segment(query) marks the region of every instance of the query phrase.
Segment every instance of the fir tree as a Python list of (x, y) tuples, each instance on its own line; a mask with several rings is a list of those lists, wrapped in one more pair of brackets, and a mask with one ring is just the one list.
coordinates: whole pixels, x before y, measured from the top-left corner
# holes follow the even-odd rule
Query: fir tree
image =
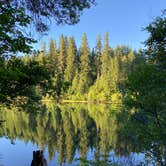
[(56, 45), (55, 40), (54, 42), (51, 38), (49, 45), (49, 61), (51, 73), (54, 74), (55, 70), (56, 70), (57, 62), (57, 58)]
[[(42, 43), (40, 51), (35, 53), (34, 56), (34, 57), (39, 63), (40, 64), (45, 64), (46, 48), (46, 44), (44, 43)], [(30, 58), (29, 57), (29, 59), (30, 59)]]
[(102, 76), (109, 74), (108, 71), (109, 73), (110, 58), (112, 57), (110, 56), (111, 50), (109, 44), (109, 37), (108, 33), (106, 33), (104, 39), (104, 47), (101, 59), (102, 64), (101, 65), (101, 72)]
[(80, 72), (79, 87), (79, 91), (82, 95), (83, 94), (87, 92), (89, 87), (91, 84), (91, 75), (90, 71), (91, 73), (90, 60), (90, 49), (88, 45), (87, 38), (86, 34), (84, 34), (82, 39), (82, 43), (80, 49)]
[(62, 79), (63, 78), (64, 70), (65, 70), (66, 60), (66, 42), (64, 41), (66, 41), (64, 36), (62, 34), (60, 37), (59, 51), (58, 60), (58, 70), (61, 75)]
[(99, 78), (101, 74), (101, 60), (102, 48), (101, 37), (99, 34), (98, 36), (95, 49), (95, 56), (94, 63), (95, 61), (96, 70), (97, 78)]
[(76, 70), (77, 65), (76, 62), (77, 50), (75, 42), (73, 37), (72, 36), (69, 40), (67, 51), (66, 66), (64, 80), (65, 78), (65, 82), (66, 81), (70, 83), (71, 83), (74, 77)]

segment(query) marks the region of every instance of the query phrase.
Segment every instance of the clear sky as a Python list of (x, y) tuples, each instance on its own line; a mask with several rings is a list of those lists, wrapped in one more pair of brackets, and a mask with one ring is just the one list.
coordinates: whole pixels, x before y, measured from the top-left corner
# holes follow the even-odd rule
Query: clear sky
[(83, 33), (87, 34), (89, 44), (92, 49), (95, 45), (97, 35), (99, 34), (103, 37), (105, 32), (109, 32), (110, 46), (114, 47), (121, 44), (130, 46), (134, 49), (144, 46), (140, 43), (145, 41), (148, 35), (141, 29), (147, 25), (157, 16), (161, 15), (161, 11), (166, 7), (166, 0), (97, 0), (97, 5), (92, 7), (89, 9), (84, 11), (82, 15), (78, 24), (72, 26), (66, 25), (61, 26), (57, 26), (54, 24), (51, 25), (50, 30), (46, 36), (42, 37), (37, 36), (38, 43), (35, 47), (40, 49), (41, 43), (45, 42), (48, 43), (50, 38), (54, 39), (57, 41), (59, 40), (59, 36), (62, 34), (69, 36), (74, 36), (76, 41), (77, 46), (80, 46), (81, 40)]

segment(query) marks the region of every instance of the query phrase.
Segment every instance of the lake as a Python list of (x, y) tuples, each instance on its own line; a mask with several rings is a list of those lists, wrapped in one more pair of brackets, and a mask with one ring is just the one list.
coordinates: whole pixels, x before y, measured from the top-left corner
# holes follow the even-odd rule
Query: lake
[(49, 166), (62, 165), (113, 165), (148, 165), (153, 165), (155, 161), (151, 160), (149, 151), (151, 142), (151, 140), (145, 136), (145, 140), (138, 139), (140, 135), (138, 132), (136, 124), (132, 125), (128, 122), (128, 117), (121, 112), (121, 108), (119, 105), (89, 104), (68, 104), (58, 105), (51, 103), (45, 103), (35, 110), (28, 112), (23, 110), (19, 111), (15, 109), (11, 109), (1, 108), (0, 115), (0, 120), (4, 120), (0, 128), (0, 165), (5, 166), (30, 166), (34, 150), (43, 150), (45, 159), (46, 159)]

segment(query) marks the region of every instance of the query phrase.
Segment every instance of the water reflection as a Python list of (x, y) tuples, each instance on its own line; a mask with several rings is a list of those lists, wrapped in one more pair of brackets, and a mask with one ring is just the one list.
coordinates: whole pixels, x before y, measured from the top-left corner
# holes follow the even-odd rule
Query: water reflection
[(33, 158), (31, 164), (31, 166), (48, 166), (47, 163), (47, 161), (44, 156), (43, 151), (37, 150), (39, 151), (33, 151)]
[[(109, 166), (113, 163), (118, 163), (123, 166), (125, 161), (127, 166), (133, 164), (137, 165), (143, 157), (140, 159), (134, 154), (141, 152), (145, 152), (145, 150), (149, 148), (149, 144), (137, 139), (137, 133), (134, 134), (133, 124), (129, 124), (128, 118), (124, 115), (120, 117), (116, 113), (121, 112), (114, 107), (106, 105), (81, 105), (67, 104), (58, 106), (50, 103), (47, 103), (40, 108), (40, 110), (33, 110), (39, 113), (29, 113), (22, 111), (1, 110), (0, 115), (0, 119), (5, 119), (6, 121), (4, 125), (0, 129), (0, 135), (8, 137), (13, 142), (17, 139), (21, 139), (26, 143), (30, 140), (33, 144), (37, 144), (40, 149), (44, 151), (47, 147), (48, 151), (49, 160), (53, 160), (57, 153), (59, 165), (63, 163), (73, 163), (78, 157), (80, 165), (101, 165), (106, 162)], [(148, 156), (146, 156), (146, 157), (148, 161)]]
[(1, 164), (2, 157), (1, 153), (0, 155), (0, 166), (4, 166)]

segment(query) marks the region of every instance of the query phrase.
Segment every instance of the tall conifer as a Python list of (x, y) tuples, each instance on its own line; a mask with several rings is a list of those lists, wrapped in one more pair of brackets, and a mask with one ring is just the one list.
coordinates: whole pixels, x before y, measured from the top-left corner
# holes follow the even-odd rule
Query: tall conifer
[(102, 48), (101, 37), (102, 36), (98, 35), (95, 49), (95, 54), (94, 61), (96, 68), (96, 74), (97, 78), (99, 78), (101, 74), (101, 60)]
[(66, 63), (66, 42), (64, 41), (66, 41), (64, 36), (62, 34), (60, 37), (59, 49), (58, 62), (58, 70), (61, 75), (62, 79), (63, 77)]
[(80, 73), (79, 88), (80, 93), (82, 94), (87, 92), (89, 87), (91, 84), (91, 75), (90, 71), (91, 73), (90, 60), (90, 49), (88, 45), (87, 38), (86, 34), (84, 34), (82, 38), (82, 43), (80, 49)]
[(49, 62), (50, 66), (51, 70), (50, 68), (52, 75), (55, 71), (57, 66), (57, 55), (56, 48), (56, 44), (54, 40), (50, 39), (49, 48)]
[(72, 36), (69, 40), (67, 51), (66, 66), (65, 72), (65, 76), (63, 77), (65, 77), (65, 81), (67, 81), (71, 83), (74, 77), (76, 70), (77, 65), (76, 62), (77, 50), (75, 42), (73, 37)]

